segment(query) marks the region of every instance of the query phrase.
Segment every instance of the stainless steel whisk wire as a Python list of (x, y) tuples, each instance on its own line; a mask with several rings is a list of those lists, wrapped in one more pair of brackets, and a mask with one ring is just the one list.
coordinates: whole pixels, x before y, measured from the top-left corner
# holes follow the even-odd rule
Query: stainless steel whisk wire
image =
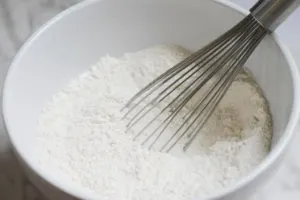
[[(271, 32), (293, 11), (299, 6), (299, 0), (261, 0), (250, 10), (251, 13), (231, 29), (218, 38), (173, 67), (168, 70), (153, 81), (136, 94), (124, 107), (127, 111), (124, 116), (124, 119), (128, 120), (127, 129), (132, 129), (154, 109), (177, 91), (174, 98), (169, 102), (153, 117), (144, 125), (132, 139), (138, 140), (155, 121), (160, 117), (164, 117), (160, 123), (141, 141), (142, 146), (150, 143), (147, 148), (152, 149), (165, 132), (165, 131), (186, 105), (208, 82), (215, 78), (214, 84), (211, 84), (193, 108), (184, 115), (183, 121), (176, 130), (158, 150), (162, 152), (168, 152), (186, 136), (188, 139), (184, 145), (182, 150), (187, 150), (224, 96), (232, 83), (250, 56), (266, 35)], [(183, 87), (181, 91), (178, 88)]]

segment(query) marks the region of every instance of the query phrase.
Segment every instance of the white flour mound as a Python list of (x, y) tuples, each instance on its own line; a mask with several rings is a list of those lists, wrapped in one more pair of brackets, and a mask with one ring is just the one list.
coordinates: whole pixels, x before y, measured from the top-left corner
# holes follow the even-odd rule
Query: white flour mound
[(188, 200), (213, 194), (217, 191), (233, 184), (247, 174), (261, 162), (269, 152), (272, 131), (271, 120), (267, 104), (258, 87), (249, 74), (244, 72), (239, 75), (205, 127), (195, 142), (197, 148), (192, 148), (187, 156), (179, 156), (151, 151), (131, 139), (125, 132), (125, 123), (121, 120), (122, 114), (120, 110), (132, 95), (167, 69), (174, 65), (190, 54), (185, 50), (176, 46), (158, 46), (134, 53), (126, 54), (122, 58), (104, 57), (94, 66), (71, 83), (54, 97), (45, 107), (40, 117), (38, 126), (36, 151), (40, 165), (49, 171), (55, 176), (64, 178), (98, 194), (106, 200)]

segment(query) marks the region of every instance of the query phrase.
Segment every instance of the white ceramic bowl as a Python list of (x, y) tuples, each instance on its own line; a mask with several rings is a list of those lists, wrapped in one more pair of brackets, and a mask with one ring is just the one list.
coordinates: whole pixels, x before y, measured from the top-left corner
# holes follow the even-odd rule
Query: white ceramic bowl
[[(108, 53), (114, 55), (120, 55), (126, 52), (131, 52), (157, 44), (169, 43), (181, 45), (191, 50), (196, 50), (226, 30), (244, 17), (247, 12), (236, 6), (224, 1), (216, 2), (208, 0), (119, 0), (92, 0), (81, 3), (71, 8), (54, 18), (37, 32), (24, 46), (14, 60), (8, 74), (5, 84), (3, 102), (3, 112), (7, 130), (9, 134), (15, 150), (29, 177), (47, 196), (54, 200), (72, 198), (64, 195), (67, 193), (81, 199), (101, 199), (101, 195), (95, 194), (67, 183), (39, 166), (34, 157), (34, 138), (36, 123), (40, 112), (44, 104), (69, 81), (84, 71), (100, 57)], [(272, 150), (264, 162), (249, 175), (234, 185), (206, 199), (236, 200), (245, 199), (271, 177), (281, 162), (286, 148), (290, 142), (299, 117), (299, 85), (299, 75), (294, 62), (288, 51), (277, 39), (276, 35), (266, 38), (250, 59), (247, 64), (265, 93), (265, 95), (269, 102), (274, 122), (274, 130)], [(65, 192), (57, 193), (57, 188)]]

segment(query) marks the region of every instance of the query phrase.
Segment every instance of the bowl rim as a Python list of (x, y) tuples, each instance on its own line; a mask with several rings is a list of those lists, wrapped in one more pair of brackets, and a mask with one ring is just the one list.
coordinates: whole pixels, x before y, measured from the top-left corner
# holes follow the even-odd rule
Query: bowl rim
[[(12, 144), (13, 148), (16, 153), (27, 166), (31, 170), (54, 187), (76, 198), (83, 199), (99, 199), (100, 195), (88, 190), (84, 188), (80, 188), (80, 191), (72, 186), (68, 186), (58, 181), (47, 173), (35, 163), (31, 161), (28, 157), (16, 143), (17, 138), (12, 134), (9, 120), (6, 113), (8, 113), (7, 106), (8, 99), (6, 94), (9, 89), (9, 81), (17, 68), (17, 64), (20, 59), (27, 50), (43, 32), (62, 19), (76, 11), (83, 9), (86, 7), (104, 0), (87, 0), (74, 5), (64, 11), (63, 11), (51, 19), (37, 30), (23, 45), (12, 61), (4, 81), (3, 90), (2, 113), (4, 124), (4, 126)], [(258, 166), (245, 177), (240, 180), (235, 184), (219, 191), (216, 194), (205, 197), (207, 199), (214, 199), (224, 197), (229, 194), (241, 189), (251, 182), (257, 177), (265, 173), (280, 156), (285, 151), (293, 136), (299, 120), (300, 112), (300, 79), (298, 67), (288, 48), (281, 42), (276, 33), (273, 33), (272, 36), (286, 60), (291, 72), (293, 87), (293, 103), (289, 121), (285, 129), (283, 137), (281, 138), (276, 146)], [(243, 8), (227, 0), (213, 0), (214, 3), (219, 4), (245, 16), (250, 13)]]

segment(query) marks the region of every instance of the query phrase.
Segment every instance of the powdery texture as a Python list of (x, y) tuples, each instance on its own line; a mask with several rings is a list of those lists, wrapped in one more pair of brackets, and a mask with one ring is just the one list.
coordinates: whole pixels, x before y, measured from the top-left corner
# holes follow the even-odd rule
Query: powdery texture
[[(233, 184), (246, 175), (262, 161), (268, 153), (272, 134), (271, 119), (267, 104), (258, 87), (249, 74), (244, 72), (239, 75), (203, 130), (199, 135), (186, 155), (166, 154), (148, 150), (132, 140), (125, 132), (125, 125), (121, 118), (120, 110), (132, 95), (160, 74), (187, 56), (189, 52), (177, 46), (157, 46), (139, 52), (127, 54), (120, 59), (107, 56), (100, 59), (99, 63), (73, 81), (47, 104), (40, 117), (38, 127), (36, 152), (38, 152), (37, 159), (42, 167), (63, 181), (81, 186), (98, 194), (105, 200), (188, 200), (213, 194), (218, 191)], [(171, 128), (168, 132), (172, 132)]]

